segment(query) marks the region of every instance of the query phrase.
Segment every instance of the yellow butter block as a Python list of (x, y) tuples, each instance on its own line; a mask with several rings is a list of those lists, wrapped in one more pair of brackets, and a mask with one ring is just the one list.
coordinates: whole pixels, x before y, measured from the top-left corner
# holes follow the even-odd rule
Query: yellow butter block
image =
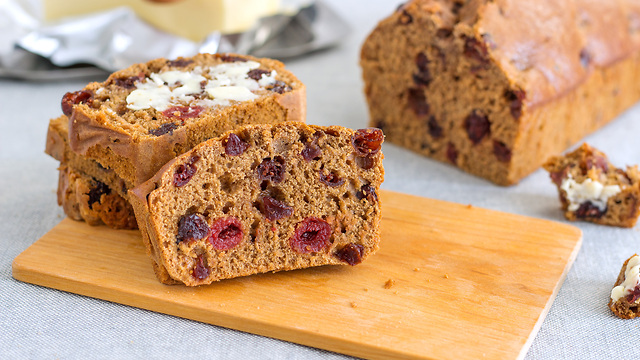
[(43, 0), (43, 12), (45, 20), (56, 20), (70, 16), (76, 16), (110, 9), (121, 6), (127, 6), (134, 10), (139, 17), (159, 29), (196, 41), (200, 41), (213, 31), (219, 31), (223, 33), (234, 33), (246, 31), (252, 27), (259, 18), (275, 14), (280, 6), (280, 0), (180, 0), (168, 2), (156, 2), (148, 0)]

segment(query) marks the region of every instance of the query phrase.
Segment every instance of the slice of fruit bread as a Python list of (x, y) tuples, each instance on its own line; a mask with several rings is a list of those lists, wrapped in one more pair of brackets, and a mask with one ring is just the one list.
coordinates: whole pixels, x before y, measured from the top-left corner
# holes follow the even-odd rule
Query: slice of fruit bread
[(145, 243), (153, 260), (156, 274), (162, 283), (182, 283), (189, 286), (208, 284), (218, 280), (259, 273), (298, 269), (329, 264), (358, 264), (378, 249), (380, 234), (381, 207), (377, 193), (384, 178), (381, 147), (385, 136), (380, 129), (370, 128), (356, 131), (338, 126), (322, 127), (291, 122), (272, 125), (252, 125), (237, 129), (203, 143), (166, 164), (154, 177), (130, 191), (130, 196)]

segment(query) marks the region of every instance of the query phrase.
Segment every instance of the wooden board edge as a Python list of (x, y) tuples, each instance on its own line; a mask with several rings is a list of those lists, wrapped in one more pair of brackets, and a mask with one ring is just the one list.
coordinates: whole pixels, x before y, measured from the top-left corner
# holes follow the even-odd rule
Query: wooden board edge
[(581, 248), (583, 240), (583, 232), (578, 228), (568, 224), (562, 224), (568, 227), (579, 230), (579, 238), (574, 247), (568, 259), (564, 269), (555, 286), (552, 293), (540, 314), (529, 336), (523, 346), (516, 360), (520, 360), (524, 359), (534, 341), (556, 298), (560, 289), (564, 283), (568, 274), (574, 263)]
[[(198, 316), (199, 311), (191, 306), (174, 304), (170, 307), (164, 306), (161, 299), (155, 304), (151, 302), (142, 304), (125, 291), (108, 287), (102, 287), (98, 285), (69, 278), (63, 278), (31, 269), (20, 261), (23, 254), (38, 242), (37, 241), (16, 257), (12, 264), (12, 277), (17, 280), (26, 283), (78, 295), (133, 307), (202, 323), (275, 339), (282, 341), (360, 358), (375, 359), (431, 359), (427, 357), (418, 357), (400, 352), (346, 340), (338, 337), (332, 337), (298, 329), (290, 328), (252, 319), (244, 319), (240, 323), (234, 317), (222, 312), (211, 313), (207, 316)], [(215, 321), (209, 319), (215, 317)]]

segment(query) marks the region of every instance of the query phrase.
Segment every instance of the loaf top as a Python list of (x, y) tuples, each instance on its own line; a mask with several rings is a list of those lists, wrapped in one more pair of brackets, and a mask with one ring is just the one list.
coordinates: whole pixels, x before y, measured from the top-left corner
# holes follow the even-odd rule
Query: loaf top
[(64, 114), (72, 117), (88, 117), (102, 126), (123, 132), (135, 138), (148, 137), (157, 137), (183, 126), (195, 123), (219, 113), (230, 107), (274, 95), (284, 95), (304, 88), (303, 84), (292, 74), (279, 61), (232, 54), (199, 54), (191, 58), (179, 58), (175, 60), (158, 59), (142, 64), (136, 64), (128, 68), (111, 74), (105, 82), (88, 84), (83, 90), (65, 94), (62, 100), (62, 109)]
[(394, 14), (380, 23), (379, 27), (387, 25), (402, 26), (414, 21), (434, 24), (437, 28), (437, 35), (442, 38), (443, 56), (448, 54), (447, 48), (463, 46), (465, 56), (475, 58), (481, 66), (490, 62), (497, 63), (513, 83), (527, 93), (525, 102), (529, 107), (545, 103), (570, 91), (582, 83), (594, 69), (605, 67), (628, 56), (640, 48), (640, 2), (631, 0), (596, 1), (592, 0), (499, 0), (495, 1), (483, 0), (457, 1), (447, 0), (413, 0), (398, 8)]

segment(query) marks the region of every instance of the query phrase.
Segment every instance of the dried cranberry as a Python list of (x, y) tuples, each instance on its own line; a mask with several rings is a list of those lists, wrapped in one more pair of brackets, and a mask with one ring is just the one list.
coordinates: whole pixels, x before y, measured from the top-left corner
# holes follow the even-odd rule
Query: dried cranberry
[(243, 234), (242, 225), (239, 220), (233, 217), (217, 219), (210, 227), (210, 234), (208, 240), (215, 250), (228, 250), (238, 245), (243, 240)]
[(566, 177), (568, 172), (568, 168), (566, 166), (563, 170), (555, 172), (550, 172), (550, 177), (553, 183), (554, 183), (559, 186), (560, 186), (562, 182)]
[(82, 90), (74, 92), (67, 92), (63, 97), (61, 103), (62, 110), (64, 115), (71, 116), (73, 110), (73, 106), (82, 103), (91, 104), (93, 100), (93, 92), (86, 90)]
[(145, 74), (141, 74), (137, 76), (133, 76), (125, 78), (114, 78), (113, 83), (117, 86), (129, 89), (135, 88), (137, 82), (142, 82), (145, 78)]
[(167, 64), (170, 67), (181, 67), (179, 68), (185, 67), (193, 63), (193, 60), (189, 59), (182, 58), (178, 58), (178, 59), (168, 61)]
[(603, 157), (599, 155), (593, 155), (586, 158), (580, 165), (583, 174), (586, 174), (591, 168), (599, 169), (604, 172), (608, 172), (608, 168), (609, 169), (607, 160)]
[(241, 138), (232, 132), (224, 142), (225, 149), (225, 153), (230, 156), (238, 156), (244, 153), (244, 151), (250, 146), (245, 142)]
[(325, 248), (329, 245), (329, 239), (332, 231), (329, 223), (317, 217), (309, 217), (299, 223), (293, 235), (290, 239), (290, 245), (293, 250), (299, 253), (310, 253), (319, 251)]
[(305, 142), (305, 147), (302, 151), (301, 154), (305, 161), (309, 162), (309, 161), (318, 159), (321, 155), (322, 151), (317, 143), (319, 138), (318, 133), (314, 133), (314, 140)]
[(378, 201), (378, 197), (376, 193), (375, 188), (369, 184), (367, 184), (362, 186), (360, 190), (356, 193), (356, 197), (361, 200), (361, 199), (365, 199), (369, 202), (373, 204), (377, 202)]
[(105, 184), (102, 182), (96, 180), (96, 186), (92, 187), (89, 191), (88, 193), (89, 199), (88, 204), (90, 209), (92, 209), (93, 204), (100, 201), (102, 195), (108, 195), (111, 193), (111, 189)]
[(197, 256), (195, 265), (194, 266), (193, 271), (192, 273), (194, 278), (201, 280), (208, 278), (210, 271), (209, 267), (207, 266), (205, 256), (202, 254)]
[(283, 158), (277, 155), (274, 159), (269, 158), (265, 158), (259, 166), (258, 164), (257, 170), (258, 178), (261, 180), (265, 180), (270, 181), (274, 183), (279, 183), (284, 179), (285, 173), (285, 162)]
[(173, 135), (173, 131), (179, 127), (174, 123), (166, 123), (164, 124), (163, 124), (157, 128), (149, 130), (149, 134), (156, 136), (161, 136), (165, 134), (170, 133), (170, 135)]
[(372, 156), (379, 152), (382, 144), (384, 140), (384, 135), (381, 129), (375, 128), (368, 128), (356, 130), (352, 136), (351, 141), (353, 147), (355, 151), (358, 156), (365, 157)]
[(626, 296), (626, 300), (631, 304), (635, 302), (640, 296), (640, 285), (636, 285), (632, 291), (631, 293)]
[(436, 116), (431, 115), (428, 120), (428, 131), (431, 136), (435, 139), (441, 138), (443, 134), (443, 130), (442, 128), (438, 123), (435, 117)]
[(448, 160), (454, 164), (457, 164), (458, 153), (457, 149), (453, 143), (449, 142), (447, 146), (446, 152), (446, 156)]
[(417, 116), (425, 115), (429, 114), (430, 110), (430, 106), (427, 101), (424, 91), (421, 89), (410, 88), (408, 91), (408, 103), (410, 107), (414, 112)]
[(427, 57), (424, 53), (420, 52), (416, 57), (415, 61), (418, 68), (418, 72), (413, 74), (413, 80), (416, 85), (421, 86), (428, 86), (432, 80), (431, 74), (428, 68), (429, 61)]
[(332, 187), (337, 187), (345, 183), (345, 179), (332, 172), (325, 172), (325, 170), (321, 168), (319, 172), (320, 176), (319, 178), (322, 183)]
[(465, 126), (468, 136), (474, 145), (478, 144), (485, 136), (489, 135), (490, 131), (490, 123), (487, 116), (486, 116), (477, 110), (473, 110), (472, 112), (465, 120), (464, 126)]
[(582, 49), (579, 54), (580, 60), (581, 65), (585, 68), (587, 68), (590, 64), (592, 61), (592, 56), (590, 52), (586, 49)]
[(515, 89), (517, 90), (508, 90), (505, 95), (506, 98), (509, 103), (510, 111), (514, 119), (520, 119), (522, 112), (523, 101), (526, 95), (523, 90)]
[(589, 201), (585, 201), (587, 202), (582, 203), (575, 213), (577, 218), (581, 219), (588, 218), (599, 218), (603, 216), (605, 211), (600, 210), (596, 205)]
[(504, 162), (509, 162), (511, 159), (512, 154), (510, 149), (502, 142), (495, 140), (493, 142), (493, 150), (494, 154), (499, 161)]
[(171, 118), (176, 118), (184, 120), (184, 119), (197, 117), (205, 108), (201, 106), (173, 106), (161, 113), (166, 117)]
[(265, 195), (260, 197), (261, 203), (261, 212), (267, 219), (271, 221), (275, 221), (283, 218), (291, 216), (293, 213), (293, 207), (287, 205), (269, 196)]
[(485, 42), (479, 40), (475, 38), (466, 38), (463, 52), (466, 57), (473, 59), (484, 64), (488, 64), (488, 50)]
[(183, 164), (181, 164), (177, 167), (173, 178), (173, 182), (176, 187), (180, 187), (186, 185), (191, 179), (195, 175), (197, 168), (195, 164), (201, 157), (194, 155), (188, 161)]
[(224, 62), (245, 62), (248, 60), (247, 59), (237, 56), (225, 54), (219, 54), (218, 57)]
[(178, 223), (177, 243), (184, 241), (190, 241), (202, 239), (206, 238), (209, 232), (209, 227), (205, 219), (201, 215), (197, 214), (189, 214), (181, 217)]
[(376, 163), (374, 158), (370, 157), (362, 157), (358, 156), (355, 160), (356, 160), (356, 164), (361, 168), (365, 170), (368, 170), (374, 167)]
[(257, 81), (261, 80), (262, 76), (271, 74), (271, 71), (262, 69), (253, 69), (247, 73), (248, 77)]
[(335, 256), (342, 261), (352, 266), (356, 265), (362, 262), (362, 258), (364, 251), (364, 247), (359, 244), (350, 243), (341, 248), (340, 250), (336, 251)]
[(281, 94), (292, 90), (292, 89), (289, 85), (282, 81), (278, 80), (274, 81), (276, 82), (267, 90)]

